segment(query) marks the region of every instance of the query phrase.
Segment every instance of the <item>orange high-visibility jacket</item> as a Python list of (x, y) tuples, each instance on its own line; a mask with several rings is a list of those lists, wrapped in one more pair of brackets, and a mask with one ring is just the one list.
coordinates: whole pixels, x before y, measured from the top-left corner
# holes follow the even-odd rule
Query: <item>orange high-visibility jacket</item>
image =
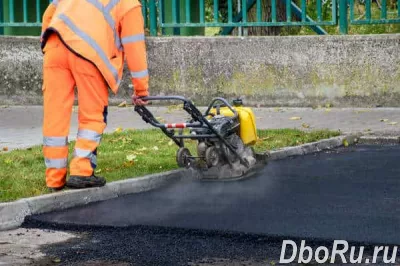
[(108, 85), (114, 93), (117, 93), (122, 76), (125, 55), (127, 59), (127, 63), (136, 95), (145, 97), (148, 93), (148, 76), (144, 28), (144, 21), (141, 10), (141, 3), (137, 0), (54, 0), (45, 11), (43, 18), (41, 42), (42, 49), (44, 49), (48, 37), (52, 32), (56, 32), (60, 37), (63, 43), (74, 53), (92, 62), (99, 69)]

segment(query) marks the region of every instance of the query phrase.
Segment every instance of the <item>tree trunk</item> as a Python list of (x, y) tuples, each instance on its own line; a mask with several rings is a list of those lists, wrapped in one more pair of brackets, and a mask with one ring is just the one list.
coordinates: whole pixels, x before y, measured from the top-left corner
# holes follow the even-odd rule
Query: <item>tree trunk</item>
[[(247, 35), (252, 36), (278, 35), (279, 35), (284, 27), (246, 27)], [(262, 11), (261, 20), (262, 22), (267, 21), (269, 22), (272, 21), (271, 11), (271, 0), (261, 0), (261, 7)], [(286, 8), (284, 2), (281, 0), (276, 0), (276, 21), (286, 21)], [(257, 5), (255, 4), (249, 11), (247, 14), (247, 22), (257, 22)], [(225, 23), (228, 18), (228, 0), (220, 0), (219, 3), (220, 3), (221, 13), (224, 18)], [(232, 0), (233, 4), (233, 15), (237, 14), (237, 0)], [(235, 28), (232, 33), (234, 35), (238, 35), (238, 28)]]
[[(279, 35), (283, 27), (246, 27), (248, 36), (252, 36), (278, 35)], [(268, 21), (268, 22), (272, 21), (271, 10), (271, 0), (261, 0), (262, 16), (262, 21)], [(276, 0), (276, 7), (277, 21), (286, 21), (286, 11), (285, 4), (280, 0)], [(247, 14), (247, 22), (257, 22), (257, 8), (256, 3), (249, 11)], [(227, 21), (228, 11), (228, 7), (227, 0), (219, 0), (221, 11), (225, 22)], [(237, 0), (233, 0), (233, 15), (237, 14)], [(232, 33), (234, 35), (238, 35), (238, 28), (235, 28)]]
[[(256, 36), (275, 35), (279, 35), (283, 27), (274, 27), (248, 27), (248, 36)], [(268, 22), (272, 21), (272, 17), (271, 12), (272, 14), (271, 1), (263, 0), (261, 1), (262, 15), (262, 21), (268, 21)], [(285, 6), (281, 0), (276, 0), (276, 11), (277, 21), (286, 21), (286, 10)], [(256, 5), (249, 10), (248, 15), (248, 21), (257, 21), (257, 14)]]

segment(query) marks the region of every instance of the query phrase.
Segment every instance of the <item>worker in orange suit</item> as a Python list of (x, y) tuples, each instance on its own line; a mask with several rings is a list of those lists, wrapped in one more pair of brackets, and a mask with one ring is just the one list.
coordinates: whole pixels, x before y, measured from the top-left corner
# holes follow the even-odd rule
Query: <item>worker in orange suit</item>
[[(44, 106), (43, 129), (44, 140), (43, 147), (46, 169), (46, 186), (53, 191), (61, 190), (64, 186), (72, 188), (100, 187), (106, 184), (105, 178), (94, 175), (97, 162), (97, 150), (107, 123), (108, 89), (116, 94), (122, 77), (125, 56), (130, 73), (134, 89), (132, 99), (134, 105), (143, 105), (148, 103), (140, 98), (148, 95), (148, 76), (144, 28), (144, 21), (141, 10), (141, 3), (137, 0), (53, 0), (44, 13), (41, 40), (41, 47), (44, 54), (43, 71), (43, 88)], [(71, 114), (75, 96), (73, 91), (77, 86), (78, 113), (79, 127), (73, 157), (69, 166), (69, 178), (67, 182), (68, 152), (68, 139)]]

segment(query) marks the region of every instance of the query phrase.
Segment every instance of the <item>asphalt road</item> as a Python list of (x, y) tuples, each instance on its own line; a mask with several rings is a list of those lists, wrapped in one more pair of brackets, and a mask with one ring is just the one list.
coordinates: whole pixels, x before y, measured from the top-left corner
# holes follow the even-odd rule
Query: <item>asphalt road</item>
[(30, 217), (26, 226), (65, 229), (84, 233), (84, 240), (72, 243), (47, 247), (47, 253), (63, 257), (63, 261), (73, 264), (79, 261), (113, 260), (134, 265), (236, 265), (266, 265), (266, 260), (278, 260), (283, 239), (306, 239), (310, 246), (331, 245), (333, 240), (343, 240), (364, 245), (400, 243), (400, 165), (398, 161), (400, 146), (356, 146), (335, 151), (271, 162), (253, 178), (238, 182), (198, 182), (188, 179), (150, 192), (138, 194), (59, 212)]

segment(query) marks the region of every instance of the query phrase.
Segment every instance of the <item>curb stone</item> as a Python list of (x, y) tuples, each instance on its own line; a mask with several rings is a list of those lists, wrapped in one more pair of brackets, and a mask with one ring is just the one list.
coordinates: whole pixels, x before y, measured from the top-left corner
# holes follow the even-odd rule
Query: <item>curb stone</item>
[(361, 136), (359, 140), (359, 143), (364, 144), (400, 144), (400, 136), (386, 136), (382, 137), (378, 136)]
[(57, 193), (48, 194), (40, 196), (22, 199), (12, 202), (0, 203), (0, 231), (5, 230), (9, 230), (17, 228), (22, 225), (26, 216), (44, 213), (83, 205), (119, 197), (127, 194), (145, 192), (163, 186), (171, 181), (180, 179), (188, 172), (185, 168), (172, 171), (119, 181), (109, 183), (105, 187), (74, 190), (69, 190)]
[(79, 190), (69, 190), (59, 193), (53, 193), (26, 199), (28, 205), (32, 214), (37, 214), (54, 211), (55, 210), (60, 210), (73, 207), (87, 204), (93, 202), (101, 201), (111, 199), (119, 196), (115, 193), (107, 185), (100, 188), (95, 188)]
[(22, 224), (25, 218), (25, 216), (31, 215), (32, 214), (28, 204), (26, 200), (22, 199), (14, 202), (4, 203), (0, 203), (0, 230), (4, 230), (13, 229), (17, 227), (21, 224)]
[(360, 136), (357, 133), (352, 135), (347, 135), (335, 137), (301, 145), (292, 147), (288, 147), (273, 151), (267, 154), (268, 160), (276, 160), (283, 159), (289, 157), (309, 154), (319, 152), (325, 150), (333, 149), (344, 145), (344, 141), (347, 141), (348, 145), (352, 145), (358, 142)]
[(154, 189), (165, 185), (171, 181), (181, 178), (185, 175), (190, 175), (189, 170), (187, 169), (177, 169), (179, 170), (168, 171), (170, 172), (159, 173), (151, 175), (151, 178), (146, 179), (142, 178), (129, 179), (113, 182), (108, 185), (109, 188), (117, 197), (125, 195), (134, 193), (138, 193)]

